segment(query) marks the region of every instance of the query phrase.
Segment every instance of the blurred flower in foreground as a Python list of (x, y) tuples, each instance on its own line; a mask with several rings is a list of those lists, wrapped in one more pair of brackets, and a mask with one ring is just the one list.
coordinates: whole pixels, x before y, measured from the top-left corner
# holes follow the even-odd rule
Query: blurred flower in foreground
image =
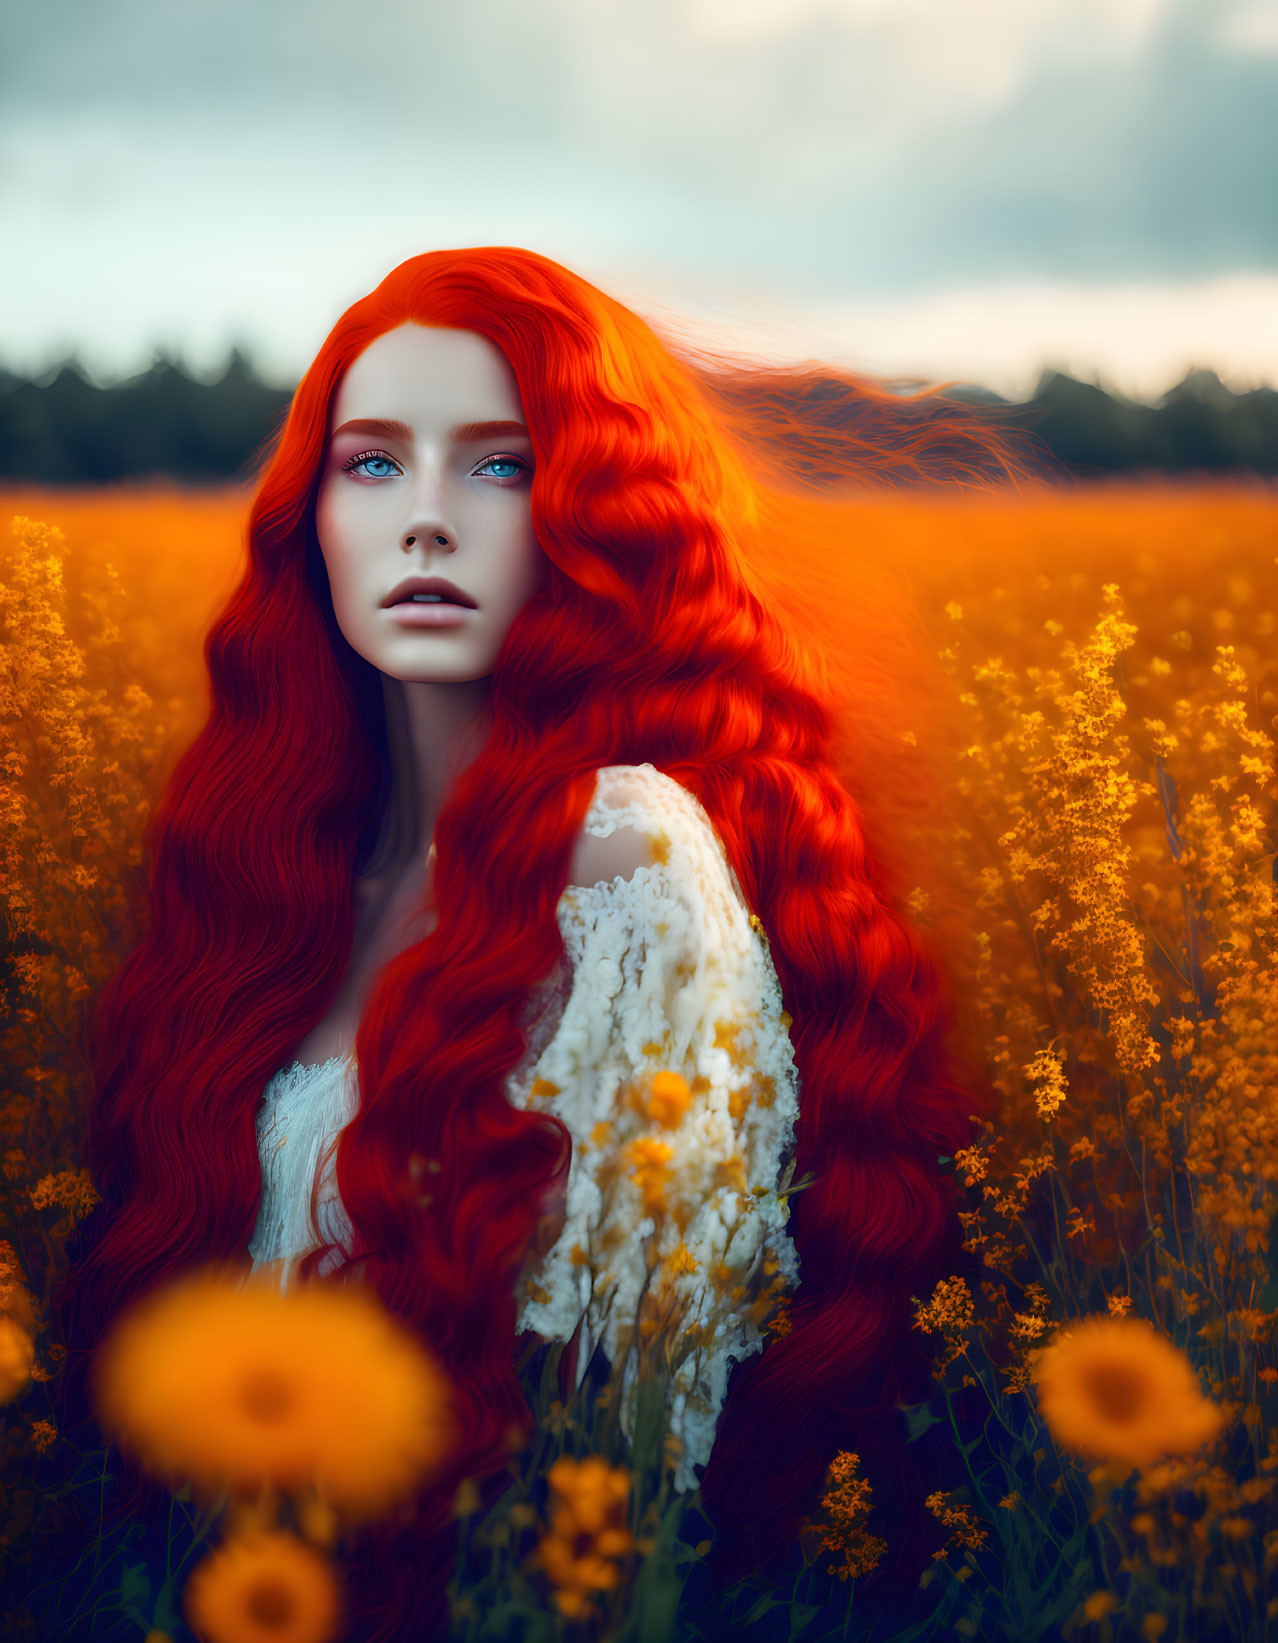
[(443, 1372), (371, 1297), (352, 1286), (311, 1283), (284, 1295), (267, 1283), (205, 1272), (178, 1281), (145, 1298), (123, 1317), (99, 1350), (94, 1364), (96, 1410), (104, 1433), (175, 1489), (187, 1481), (197, 1495), (315, 1488), (350, 1523), (383, 1515), (410, 1494), (447, 1458), (456, 1438), (450, 1386)]
[(25, 1388), (30, 1380), (35, 1358), (34, 1344), (31, 1336), (14, 1317), (3, 1315), (0, 1319), (0, 1404), (13, 1401)]
[(30, 1297), (22, 1281), (22, 1273), (13, 1245), (6, 1240), (0, 1240), (0, 1405), (11, 1402), (20, 1396), (34, 1376), (36, 1356), (34, 1338), (36, 1331), (34, 1311)]
[(1163, 1455), (1192, 1453), (1215, 1436), (1224, 1422), (1221, 1410), (1202, 1395), (1195, 1371), (1186, 1356), (1139, 1318), (1100, 1315), (1058, 1334), (1041, 1356), (1033, 1372), (1040, 1412), (1060, 1446), (1096, 1461), (1121, 1463), (1131, 1468), (1146, 1467)]
[(23, 1274), (13, 1245), (6, 1240), (0, 1240), (0, 1313), (12, 1318), (29, 1334), (34, 1334), (36, 1326), (33, 1305), (23, 1281)]
[(190, 1627), (206, 1643), (327, 1643), (337, 1636), (342, 1610), (334, 1571), (323, 1556), (289, 1533), (273, 1532), (232, 1540), (212, 1553), (193, 1572), (183, 1592), (183, 1613)]
[(551, 1492), (550, 1528), (533, 1555), (536, 1565), (543, 1569), (555, 1589), (555, 1604), (561, 1613), (571, 1619), (590, 1619), (595, 1612), (586, 1595), (591, 1590), (611, 1590), (619, 1584), (622, 1574), (615, 1560), (632, 1551), (633, 1539), (624, 1522), (630, 1483), (625, 1467), (611, 1468), (602, 1457), (592, 1456), (580, 1462), (561, 1456), (546, 1473)]

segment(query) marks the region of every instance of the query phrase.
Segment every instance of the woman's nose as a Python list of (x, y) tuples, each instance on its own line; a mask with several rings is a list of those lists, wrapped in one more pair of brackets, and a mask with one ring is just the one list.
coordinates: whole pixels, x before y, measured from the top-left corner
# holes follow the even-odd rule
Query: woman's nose
[[(450, 548), (454, 546), (448, 535), (441, 531), (436, 531), (430, 535), (434, 545)], [(406, 536), (402, 544), (404, 551), (408, 551), (415, 543), (417, 539), (417, 533), (411, 533)]]

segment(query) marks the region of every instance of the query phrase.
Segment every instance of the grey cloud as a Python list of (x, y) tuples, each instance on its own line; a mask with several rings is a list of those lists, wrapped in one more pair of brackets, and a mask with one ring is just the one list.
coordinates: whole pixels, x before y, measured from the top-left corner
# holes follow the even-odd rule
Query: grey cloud
[[(0, 192), (31, 159), (21, 135), (55, 119), (101, 116), (171, 143), (196, 130), (190, 186), (221, 204), (219, 127), (239, 166), (254, 164), (245, 133), (277, 129), (282, 143), (262, 148), (255, 188), (277, 176), (283, 201), (302, 177), (306, 199), (327, 163), (347, 179), (351, 149), (366, 146), (382, 166), (402, 152), (405, 170), (373, 185), (408, 190), (412, 160), (439, 153), (474, 192), (502, 189), (532, 210), (543, 196), (563, 220), (565, 203), (614, 250), (772, 279), (798, 293), (903, 291), (1034, 275), (1095, 280), (1274, 267), (1278, 257), (1278, 60), (1216, 44), (1221, 0), (1175, 0), (1145, 47), (1132, 57), (1081, 48), (1068, 57), (1032, 56), (1018, 90), (997, 109), (938, 118), (920, 99), (916, 120), (901, 117), (914, 95), (899, 30), (810, 16), (766, 43), (725, 44), (692, 33), (683, 0), (362, 0), (115, 0), (50, 0), (9, 12), (0, 78)], [(63, 168), (48, 184), (64, 210), (112, 161), (85, 153), (85, 182)], [(474, 151), (474, 176), (458, 170)]]
[(370, 117), (387, 125), (408, 119), (429, 124), (459, 119), (476, 126), (519, 119), (527, 108), (551, 108), (538, 69), (546, 41), (535, 7), (512, 0), (486, 0), (482, 8), (457, 0), (298, 0), (137, 0), (43, 0), (39, 6), (9, 7), (4, 54), (0, 56), (0, 122), (61, 109), (74, 116), (105, 109), (142, 121), (206, 114), (260, 121), (274, 110), (325, 113), (339, 130)]
[(931, 269), (949, 280), (990, 276), (1047, 274), (1082, 280), (1138, 277), (1153, 273), (1195, 278), (1223, 270), (1262, 270), (1278, 265), (1278, 58), (1228, 52), (1211, 41), (1203, 8), (1186, 5), (1166, 20), (1147, 53), (1131, 68), (1096, 64), (1087, 72), (1040, 61), (1015, 99), (997, 113), (906, 159), (897, 180), (912, 209), (894, 275), (903, 279), (931, 251)]
[[(1195, 278), (1223, 271), (1260, 271), (1278, 266), (1278, 57), (1245, 54), (1218, 45), (1202, 0), (1181, 0), (1134, 61), (1097, 56), (1034, 60), (1015, 94), (995, 110), (929, 124), (917, 136), (879, 149), (853, 131), (823, 152), (811, 140), (811, 112), (775, 138), (774, 162), (802, 132), (815, 159), (779, 178), (775, 162), (762, 185), (752, 159), (767, 138), (755, 130), (738, 163), (755, 182), (756, 210), (725, 223), (707, 218), (694, 256), (718, 256), (790, 278), (791, 287), (819, 300), (858, 291), (910, 294), (941, 287), (1037, 277), (1095, 283), (1149, 277)], [(776, 74), (796, 86), (816, 43), (809, 40), (798, 65), (785, 50), (775, 57)]]

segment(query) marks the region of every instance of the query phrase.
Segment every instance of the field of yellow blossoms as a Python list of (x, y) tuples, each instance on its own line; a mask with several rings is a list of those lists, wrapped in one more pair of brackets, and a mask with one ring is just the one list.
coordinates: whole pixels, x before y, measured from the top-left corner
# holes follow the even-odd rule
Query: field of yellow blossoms
[[(945, 498), (893, 494), (864, 502), (860, 548), (901, 568), (953, 700), (943, 772), (948, 798), (912, 823), (909, 914), (934, 940), (960, 988), (965, 1036), (999, 1112), (954, 1160), (966, 1240), (953, 1271), (913, 1304), (939, 1370), (935, 1396), (904, 1414), (921, 1454), (950, 1456), (928, 1499), (939, 1546), (913, 1608), (885, 1617), (871, 1579), (889, 1552), (856, 1454), (835, 1458), (793, 1593), (747, 1580), (717, 1606), (690, 1600), (709, 1528), (691, 1499), (675, 1498), (660, 1387), (645, 1401), (633, 1448), (619, 1438), (611, 1388), (564, 1408), (550, 1357), (527, 1387), (540, 1421), (520, 1479), (487, 1516), (462, 1487), (462, 1551), (450, 1594), (455, 1638), (691, 1638), (1258, 1639), (1278, 1637), (1278, 779), (1278, 489), (1261, 483), (1126, 483)], [(62, 1354), (48, 1306), (70, 1233), (96, 1201), (81, 1160), (84, 1077), (76, 1041), (80, 1007), (131, 939), (140, 828), (157, 785), (203, 717), (202, 628), (237, 579), (246, 493), (153, 488), (94, 493), (11, 491), (0, 496), (0, 891), (8, 940), (0, 980), (0, 1411), (4, 1424), (0, 1631), (6, 1638), (305, 1643), (341, 1639), (342, 1528), (387, 1509), (430, 1470), (451, 1418), (443, 1371), (354, 1293), (288, 1297), (198, 1274), (138, 1314), (114, 1341), (99, 1416), (109, 1441), (131, 1449), (173, 1492), (168, 1541), (157, 1548), (95, 1529), (109, 1450), (69, 1453), (45, 1387)], [(53, 1584), (24, 1584), (24, 1571), (57, 1566)], [(922, 722), (901, 734), (907, 749), (929, 744)]]

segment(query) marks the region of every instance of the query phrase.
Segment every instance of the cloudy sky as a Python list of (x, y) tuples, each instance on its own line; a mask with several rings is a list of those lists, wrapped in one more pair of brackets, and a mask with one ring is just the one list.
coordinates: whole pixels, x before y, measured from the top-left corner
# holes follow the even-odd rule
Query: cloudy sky
[(567, 263), (652, 319), (767, 357), (823, 357), (885, 375), (982, 382), (1014, 397), (1030, 393), (1042, 366), (1065, 369), (1137, 397), (1154, 398), (1195, 364), (1214, 368), (1235, 388), (1278, 382), (1278, 0), (359, 0), (2, 0), (0, 78), (0, 365), (33, 371), (75, 349), (102, 381), (144, 369), (159, 346), (210, 372), (238, 342), (274, 381), (295, 382), (341, 311), (403, 258), (434, 247), (520, 243)]

